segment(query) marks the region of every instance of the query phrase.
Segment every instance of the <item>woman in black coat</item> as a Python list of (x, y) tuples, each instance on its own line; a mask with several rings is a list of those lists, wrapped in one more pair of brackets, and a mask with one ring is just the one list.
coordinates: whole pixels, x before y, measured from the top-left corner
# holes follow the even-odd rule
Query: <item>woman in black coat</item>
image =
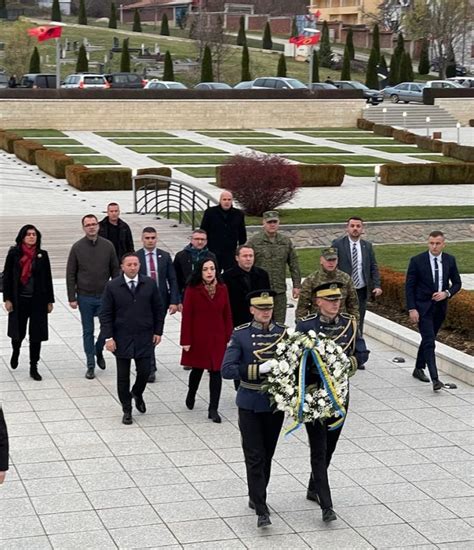
[(26, 335), (27, 324), (29, 324), (30, 371), (30, 376), (35, 380), (41, 380), (42, 376), (38, 372), (38, 362), (40, 358), (41, 342), (48, 340), (48, 315), (53, 309), (54, 298), (52, 278), (50, 263), (47, 252), (41, 249), (41, 234), (35, 226), (27, 224), (21, 228), (16, 238), (16, 245), (10, 248), (5, 263), (3, 296), (6, 309), (8, 313), (8, 335), (11, 339), (13, 351), (10, 362), (11, 369), (17, 369), (21, 345)]

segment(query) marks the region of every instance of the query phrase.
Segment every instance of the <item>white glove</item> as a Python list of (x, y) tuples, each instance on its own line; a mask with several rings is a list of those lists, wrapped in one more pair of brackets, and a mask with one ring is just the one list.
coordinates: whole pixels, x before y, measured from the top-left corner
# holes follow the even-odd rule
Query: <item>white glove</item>
[(259, 365), (259, 374), (265, 374), (270, 373), (273, 362), (274, 361), (270, 359)]

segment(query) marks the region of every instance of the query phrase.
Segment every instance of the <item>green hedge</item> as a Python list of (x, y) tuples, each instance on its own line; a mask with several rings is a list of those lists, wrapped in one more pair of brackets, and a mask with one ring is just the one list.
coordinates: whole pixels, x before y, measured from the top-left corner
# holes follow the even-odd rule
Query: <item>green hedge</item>
[(82, 165), (68, 165), (66, 168), (66, 179), (70, 185), (82, 191), (91, 191), (132, 190), (132, 171), (128, 168), (100, 168), (94, 169), (88, 168)]
[(441, 153), (442, 151), (443, 142), (439, 140), (424, 136), (416, 135), (415, 139), (415, 143), (419, 148), (437, 153)]
[[(149, 168), (141, 168), (137, 170), (137, 175), (143, 175), (147, 174), (163, 176), (171, 178), (172, 170), (168, 167), (153, 167)], [(137, 181), (137, 186), (152, 185), (156, 185), (158, 189), (168, 189), (170, 185), (170, 182), (162, 181), (154, 179), (145, 179)]]
[(301, 187), (316, 187), (337, 186), (341, 186), (343, 182), (345, 174), (345, 167), (341, 165), (316, 165), (302, 164), (297, 166), (298, 171), (301, 179)]
[(27, 163), (32, 165), (36, 164), (35, 155), (36, 151), (45, 149), (43, 145), (38, 142), (33, 140), (29, 140), (21, 139), (13, 142), (13, 146), (14, 154), (21, 160)]
[(474, 127), (474, 119), (470, 119), (469, 121), (469, 125), (470, 127)]
[(37, 150), (35, 154), (35, 159), (36, 163), (41, 170), (56, 178), (65, 178), (66, 166), (73, 165), (75, 161), (73, 158), (59, 152), (43, 149), (45, 150)]
[(387, 137), (392, 137), (393, 135), (394, 128), (388, 125), (378, 124), (374, 124), (373, 129), (374, 134), (377, 135)]
[(411, 164), (386, 164), (381, 166), (380, 177), (380, 183), (384, 185), (421, 185), (444, 184), (467, 184), (474, 183), (474, 165), (431, 163), (421, 164), (417, 163)]
[(6, 131), (2, 133), (0, 146), (7, 152), (11, 154), (15, 153), (14, 152), (14, 142), (18, 140), (24, 139), (20, 136), (12, 132), (11, 132)]
[(374, 127), (375, 123), (366, 119), (362, 118), (358, 118), (357, 121), (357, 128), (364, 130), (372, 131)]
[(442, 151), (443, 155), (447, 156), (461, 160), (465, 162), (474, 162), (474, 147), (472, 146), (460, 145), (454, 142), (444, 142), (443, 144)]
[(415, 144), (417, 135), (413, 133), (402, 129), (393, 129), (392, 137), (396, 140), (407, 144)]

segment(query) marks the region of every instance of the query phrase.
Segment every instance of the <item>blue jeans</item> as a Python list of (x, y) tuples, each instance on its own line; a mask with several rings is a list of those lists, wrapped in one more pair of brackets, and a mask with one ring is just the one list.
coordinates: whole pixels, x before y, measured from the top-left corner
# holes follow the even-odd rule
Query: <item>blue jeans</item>
[(95, 355), (102, 353), (103, 348), (106, 340), (99, 334), (96, 344), (94, 346), (94, 317), (98, 317), (101, 304), (101, 296), (94, 296), (78, 295), (77, 299), (80, 313), (83, 331), (83, 345), (87, 360), (87, 366), (90, 368), (95, 366)]

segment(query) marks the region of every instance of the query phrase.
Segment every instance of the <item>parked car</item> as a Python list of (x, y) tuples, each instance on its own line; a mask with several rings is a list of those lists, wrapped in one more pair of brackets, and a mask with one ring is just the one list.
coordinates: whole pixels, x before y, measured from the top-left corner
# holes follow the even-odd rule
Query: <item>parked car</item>
[(56, 74), (36, 73), (30, 73), (22, 76), (17, 86), (21, 88), (56, 88)]
[[(467, 68), (459, 64), (456, 64), (455, 71), (455, 75), (458, 76), (465, 76), (467, 73)], [(439, 59), (437, 58), (436, 58), (432, 60), (430, 70), (438, 72), (440, 69)]]
[(140, 89), (145, 87), (147, 81), (142, 78), (138, 73), (132, 73), (122, 72), (120, 73), (113, 73), (104, 75), (111, 88), (122, 89)]
[(262, 77), (254, 80), (251, 88), (254, 89), (307, 89), (307, 86), (298, 80), (293, 78), (273, 77)]
[(311, 88), (313, 90), (317, 90), (321, 89), (326, 90), (335, 90), (339, 89), (335, 85), (325, 82), (318, 82), (316, 83), (312, 83)]
[(163, 81), (156, 79), (152, 79), (145, 85), (145, 89), (188, 89), (185, 85), (179, 82), (171, 81)]
[(7, 88), (9, 79), (7, 75), (4, 73), (0, 73), (0, 88)]
[(61, 88), (72, 89), (72, 88), (87, 89), (107, 89), (111, 87), (104, 75), (98, 74), (73, 74), (68, 76), (61, 84)]
[(243, 81), (239, 83), (234, 86), (234, 89), (251, 89), (254, 81), (252, 80), (250, 81)]
[(194, 89), (199, 90), (214, 90), (227, 89), (231, 89), (233, 88), (229, 85), (225, 83), (219, 82), (203, 82), (205, 83), (200, 83), (194, 86)]
[(462, 87), (469, 88), (474, 88), (474, 77), (470, 76), (459, 76), (457, 77), (452, 77), (447, 79), (448, 81), (460, 83)]
[(406, 103), (413, 102), (423, 103), (423, 89), (425, 85), (424, 83), (405, 82), (392, 87), (387, 87), (382, 90), (383, 98), (389, 99), (393, 104), (402, 101)]
[(375, 105), (383, 101), (383, 97), (382, 92), (378, 90), (370, 89), (365, 85), (357, 81), (344, 81), (340, 80), (338, 81), (334, 81), (335, 86), (340, 89), (349, 89), (362, 90), (363, 94), (367, 101), (367, 103), (371, 103)]
[(434, 80), (430, 81), (426, 81), (425, 87), (432, 88), (449, 89), (452, 88), (462, 88), (462, 85), (456, 82), (451, 81), (447, 80)]

